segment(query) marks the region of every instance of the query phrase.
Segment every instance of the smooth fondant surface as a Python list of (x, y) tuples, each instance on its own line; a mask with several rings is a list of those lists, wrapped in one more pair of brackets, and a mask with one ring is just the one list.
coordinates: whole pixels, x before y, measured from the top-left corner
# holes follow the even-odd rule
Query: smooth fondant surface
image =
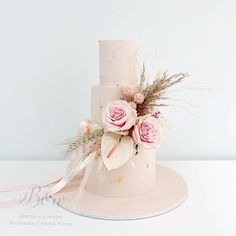
[(124, 40), (106, 40), (104, 41), (99, 41), (99, 49), (100, 85), (105, 86), (127, 85), (132, 86), (137, 84), (137, 75), (136, 77), (137, 69), (137, 57), (138, 47), (136, 42)]
[[(137, 52), (138, 48), (135, 42), (123, 40), (108, 40), (104, 41), (99, 41), (100, 71), (100, 85), (91, 87), (91, 121), (97, 123), (102, 123), (102, 109), (107, 102), (114, 100), (119, 100), (121, 97), (121, 86), (124, 85), (131, 87), (136, 88), (137, 84), (136, 68), (137, 62)], [(97, 170), (97, 163), (94, 165), (87, 183), (86, 188), (92, 193), (103, 196), (118, 197), (132, 197), (149, 191), (155, 185), (155, 150), (146, 150), (140, 146), (140, 152), (136, 157), (132, 157), (130, 161), (120, 168), (107, 173), (102, 182), (100, 179)]]
[(102, 121), (102, 110), (107, 101), (115, 100), (119, 99), (121, 96), (121, 90), (119, 86), (92, 86), (91, 91), (91, 118), (92, 122), (99, 123), (103, 122)]
[(76, 200), (74, 197), (78, 188), (78, 180), (70, 183), (67, 188), (62, 190), (61, 192), (54, 196), (54, 198), (62, 208), (79, 215), (96, 218), (117, 220), (140, 219), (159, 215), (171, 211), (180, 205), (186, 199), (188, 192), (187, 184), (183, 178), (179, 174), (172, 170), (161, 165), (157, 165), (156, 170), (156, 184), (152, 190), (135, 197), (123, 198), (105, 197), (94, 194), (85, 190), (82, 196), (79, 206), (76, 208)]
[(156, 169), (155, 160), (155, 149), (149, 149), (140, 148), (139, 152), (136, 156), (134, 155), (126, 164), (119, 168), (108, 172), (103, 165), (104, 172), (104, 176), (99, 177), (97, 170), (98, 168), (99, 160), (95, 161), (95, 162), (87, 183), (86, 188), (88, 191), (98, 195), (109, 197), (131, 197), (139, 195), (151, 190), (155, 184), (156, 179), (155, 176)]

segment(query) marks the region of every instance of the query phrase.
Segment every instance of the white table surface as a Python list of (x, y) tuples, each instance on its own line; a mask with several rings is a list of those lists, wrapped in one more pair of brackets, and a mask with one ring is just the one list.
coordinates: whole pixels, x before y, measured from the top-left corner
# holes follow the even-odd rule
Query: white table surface
[[(21, 206), (13, 208), (0, 210), (0, 235), (56, 235), (69, 235), (84, 236), (89, 235), (104, 236), (149, 235), (172, 236), (236, 236), (236, 161), (161, 161), (160, 163), (174, 169), (183, 175), (189, 184), (189, 196), (184, 204), (175, 210), (160, 216), (143, 220), (127, 221), (109, 221), (92, 219), (79, 216), (68, 212), (49, 203), (44, 206), (38, 206), (33, 208), (29, 206)], [(0, 161), (0, 186), (5, 185), (32, 183), (42, 182), (57, 175), (59, 171), (63, 169), (66, 163), (62, 161)], [(0, 194), (0, 200), (8, 198), (12, 195)]]

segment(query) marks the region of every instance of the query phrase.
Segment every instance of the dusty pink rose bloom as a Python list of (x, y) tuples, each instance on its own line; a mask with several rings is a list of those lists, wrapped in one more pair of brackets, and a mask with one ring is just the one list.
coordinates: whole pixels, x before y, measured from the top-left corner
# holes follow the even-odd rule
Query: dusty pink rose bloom
[(149, 149), (154, 148), (158, 146), (162, 137), (162, 134), (160, 128), (158, 124), (158, 120), (152, 116), (150, 115), (145, 115), (147, 116), (140, 117), (137, 124), (134, 129), (133, 133), (132, 133), (134, 141), (136, 144), (140, 144), (144, 146), (145, 148)]
[(128, 102), (121, 100), (116, 100), (118, 101), (113, 101), (108, 103), (104, 111), (103, 112), (103, 124), (105, 127), (107, 131), (125, 134), (128, 134), (128, 130), (136, 123), (137, 117), (137, 113), (128, 103)]

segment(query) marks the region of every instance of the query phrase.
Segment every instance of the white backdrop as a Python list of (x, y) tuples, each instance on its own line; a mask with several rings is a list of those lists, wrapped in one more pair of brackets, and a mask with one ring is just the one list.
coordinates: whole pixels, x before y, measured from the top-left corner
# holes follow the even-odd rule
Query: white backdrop
[[(178, 106), (171, 106), (162, 112), (167, 116), (170, 127), (167, 132), (166, 140), (158, 151), (158, 159), (231, 159), (236, 158), (236, 114), (235, 108), (236, 92), (236, 66), (236, 26), (235, 1), (189, 0), (163, 0), (139, 1), (123, 0), (115, 1), (105, 0), (95, 1), (63, 0), (43, 0), (39, 1), (25, 0), (0, 0), (0, 142), (0, 159), (56, 159), (60, 157), (60, 151), (59, 144), (67, 138), (75, 135), (81, 121), (89, 116), (90, 104), (90, 86), (98, 83), (98, 39), (134, 39), (140, 43), (140, 59), (145, 61), (150, 76), (159, 68), (168, 69), (172, 72), (178, 72), (183, 71), (191, 73), (191, 78), (186, 82), (187, 87), (214, 88), (213, 92), (189, 89), (180, 94), (171, 94), (175, 97), (187, 98), (189, 102), (197, 106), (196, 108), (180, 102)], [(180, 100), (173, 99), (170, 104), (175, 103)], [(189, 108), (194, 114), (187, 112)]]

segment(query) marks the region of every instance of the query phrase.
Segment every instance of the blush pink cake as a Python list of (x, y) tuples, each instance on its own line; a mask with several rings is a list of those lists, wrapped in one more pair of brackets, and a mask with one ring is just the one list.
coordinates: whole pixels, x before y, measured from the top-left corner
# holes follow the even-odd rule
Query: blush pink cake
[[(162, 139), (162, 116), (159, 109), (164, 98), (166, 102), (166, 91), (174, 85), (182, 81), (189, 74), (181, 73), (169, 75), (167, 71), (155, 77), (152, 83), (146, 78), (144, 65), (142, 72), (137, 77), (137, 59), (138, 47), (135, 42), (123, 40), (99, 41), (100, 78), (100, 84), (92, 87), (91, 118), (83, 121), (76, 137), (65, 143), (67, 148), (66, 154), (71, 158), (64, 172), (54, 179), (36, 186), (45, 191), (39, 192), (29, 200), (27, 198), (27, 204), (37, 202), (48, 199), (59, 206), (69, 211), (80, 215), (94, 218), (118, 220), (142, 219), (162, 214), (178, 207), (186, 198), (188, 190), (185, 180), (176, 172), (168, 168), (155, 163), (155, 151), (159, 146)], [(0, 192), (8, 192), (35, 189), (35, 185), (24, 185), (20, 186), (0, 186)], [(0, 209), (14, 206), (24, 203), (16, 198), (0, 203)]]
[[(121, 87), (129, 86), (135, 88), (138, 86), (137, 73), (137, 59), (138, 47), (136, 43), (132, 41), (116, 40), (108, 40), (104, 41), (99, 41), (100, 80), (99, 85), (92, 87), (91, 118), (92, 122), (97, 123), (102, 123), (102, 110), (107, 102), (120, 99), (121, 95)], [(151, 190), (155, 185), (156, 178), (155, 149), (146, 149), (141, 146), (138, 155), (132, 157), (128, 162), (121, 167), (117, 169), (109, 171), (103, 166), (104, 177), (100, 178), (97, 171), (100, 160), (97, 159), (93, 164), (93, 169), (90, 174), (86, 187), (86, 190), (97, 195), (109, 197), (131, 197), (139, 195)]]
[[(174, 209), (182, 203), (187, 195), (187, 185), (183, 178), (177, 173), (163, 166), (156, 164), (155, 157), (156, 150), (160, 145), (163, 135), (163, 117), (159, 107), (166, 102), (166, 95), (168, 89), (182, 81), (189, 74), (181, 73), (170, 75), (167, 71), (160, 73), (151, 81), (146, 76), (144, 64), (141, 73), (137, 74), (137, 61), (138, 47), (135, 42), (124, 40), (106, 40), (99, 42), (99, 64), (100, 70), (99, 85), (92, 87), (91, 106), (91, 115), (90, 119), (83, 121), (81, 127), (79, 135), (69, 143), (67, 153), (73, 156), (66, 176), (55, 189), (61, 191), (56, 194), (56, 199), (64, 199), (62, 207), (77, 214), (102, 219), (140, 219), (164, 213)], [(60, 186), (69, 180), (64, 189)]]

